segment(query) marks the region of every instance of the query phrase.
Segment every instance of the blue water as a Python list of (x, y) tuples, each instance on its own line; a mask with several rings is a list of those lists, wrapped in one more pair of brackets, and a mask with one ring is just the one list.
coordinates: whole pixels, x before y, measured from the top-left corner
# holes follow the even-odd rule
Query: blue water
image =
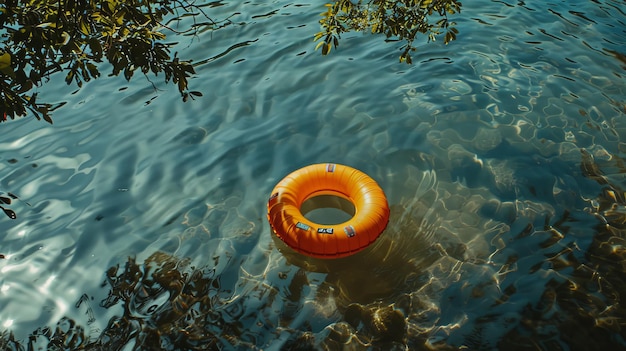
[[(623, 1), (565, 1), (532, 3), (483, 0), (463, 3), (462, 13), (452, 16), (460, 33), (453, 43), (419, 41), (411, 66), (398, 61), (400, 43), (363, 33), (347, 33), (328, 57), (313, 49), (323, 3), (232, 1), (204, 9), (214, 18), (230, 17), (231, 23), (216, 31), (204, 30), (196, 36), (168, 34), (180, 56), (193, 60), (197, 72), (189, 86), (204, 96), (183, 104), (175, 85), (162, 83), (162, 77), (102, 77), (77, 90), (57, 78), (39, 88), (39, 99), (63, 105), (53, 113), (54, 126), (30, 117), (3, 124), (0, 142), (0, 190), (20, 197), (11, 206), (19, 219), (0, 219), (0, 330), (12, 331), (18, 341), (31, 336), (46, 345), (44, 328), (84, 329), (85, 341), (106, 344), (110, 350), (150, 349), (140, 336), (156, 330), (165, 344), (196, 329), (211, 337), (205, 349), (306, 349), (402, 349), (449, 348), (585, 350), (595, 345), (626, 349), (623, 297), (625, 247), (624, 169), (626, 124), (626, 7)], [(326, 262), (299, 257), (273, 238), (264, 211), (271, 188), (285, 175), (307, 164), (332, 161), (358, 168), (377, 180), (388, 196), (392, 211), (389, 227), (371, 248), (344, 261)], [(130, 257), (148, 278), (160, 264), (168, 263), (159, 284), (177, 280), (183, 288), (154, 289), (148, 282), (127, 286), (110, 277), (121, 276)], [(207, 286), (202, 292), (211, 303), (181, 304), (176, 299), (199, 285), (196, 273)], [(603, 177), (595, 179), (582, 171), (589, 163), (598, 166)], [(191, 17), (180, 21), (180, 29), (192, 24)], [(108, 344), (104, 335), (122, 335)]]

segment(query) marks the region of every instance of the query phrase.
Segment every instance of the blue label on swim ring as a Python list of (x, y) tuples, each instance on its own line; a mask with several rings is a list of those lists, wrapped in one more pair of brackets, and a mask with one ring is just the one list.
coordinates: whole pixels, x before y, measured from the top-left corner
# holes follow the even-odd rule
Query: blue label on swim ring
[(311, 227), (303, 223), (299, 222), (296, 225), (297, 228), (304, 230), (309, 230), (310, 228)]

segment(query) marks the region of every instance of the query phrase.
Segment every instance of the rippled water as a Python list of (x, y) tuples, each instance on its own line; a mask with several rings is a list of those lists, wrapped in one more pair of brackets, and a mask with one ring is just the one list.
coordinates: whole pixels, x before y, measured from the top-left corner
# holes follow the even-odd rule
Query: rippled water
[[(453, 17), (460, 32), (457, 40), (446, 46), (441, 41), (420, 45), (411, 66), (398, 63), (397, 43), (358, 33), (344, 36), (338, 49), (325, 58), (313, 50), (322, 4), (271, 2), (216, 2), (206, 10), (215, 18), (230, 17), (232, 23), (217, 31), (177, 37), (179, 56), (195, 60), (197, 73), (189, 85), (205, 96), (183, 104), (176, 88), (151, 77), (158, 90), (140, 76), (128, 83), (117, 77), (99, 78), (77, 91), (54, 81), (40, 89), (40, 98), (67, 104), (55, 111), (53, 127), (30, 118), (4, 124), (0, 147), (0, 190), (20, 197), (12, 205), (19, 219), (0, 218), (0, 329), (13, 332), (16, 342), (43, 347), (49, 343), (70, 349), (97, 345), (104, 349), (290, 349), (440, 349), (577, 350), (625, 348), (626, 234), (625, 168), (626, 102), (626, 8), (623, 1), (513, 2), (484, 0), (464, 3), (463, 12)], [(389, 226), (374, 245), (353, 257), (336, 261), (317, 261), (296, 255), (271, 236), (265, 213), (269, 192), (282, 177), (300, 167), (317, 162), (337, 162), (357, 167), (377, 180), (387, 194), (392, 210)]]

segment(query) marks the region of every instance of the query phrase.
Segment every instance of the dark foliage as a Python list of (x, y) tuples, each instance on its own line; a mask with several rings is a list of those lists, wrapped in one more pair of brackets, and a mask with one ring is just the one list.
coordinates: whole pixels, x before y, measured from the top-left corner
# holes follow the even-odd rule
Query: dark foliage
[(151, 72), (156, 75), (163, 73), (166, 81), (176, 84), (184, 100), (201, 93), (188, 91), (188, 78), (196, 72), (189, 61), (182, 60), (169, 51), (173, 44), (164, 42), (166, 37), (162, 29), (171, 29), (162, 21), (169, 16), (176, 16), (181, 12), (193, 15), (203, 14), (209, 20), (208, 25), (215, 24), (200, 8), (181, 0), (146, 1), (142, 0), (123, 1), (107, 0), (75, 1), (32, 0), (28, 1), (6, 0), (0, 6), (0, 120), (33, 113), (36, 118), (52, 123), (51, 114), (55, 107), (39, 100), (37, 94), (30, 91), (35, 87), (41, 85), (51, 78), (52, 74), (59, 72), (65, 73), (65, 82), (81, 87), (83, 83), (101, 76), (98, 63), (108, 61), (113, 67), (111, 74), (116, 75), (122, 74), (129, 81), (137, 71), (146, 75)]
[[(402, 0), (398, 1), (376, 0), (361, 1), (337, 0), (332, 4), (327, 4), (327, 11), (321, 14), (323, 18), (319, 21), (324, 30), (315, 35), (315, 42), (323, 38), (323, 40), (317, 44), (317, 48), (322, 47), (322, 55), (327, 55), (333, 46), (337, 47), (342, 33), (353, 31), (370, 31), (374, 34), (384, 34), (387, 39), (403, 40), (406, 42), (401, 48), (400, 62), (412, 63), (411, 54), (415, 49), (413, 42), (420, 34), (427, 35), (429, 41), (434, 41), (438, 35), (444, 33), (444, 44), (456, 39), (458, 30), (454, 27), (455, 23), (448, 20), (448, 14), (454, 14), (461, 11), (461, 2), (456, 0)], [(433, 18), (438, 18), (435, 23), (431, 22)]]

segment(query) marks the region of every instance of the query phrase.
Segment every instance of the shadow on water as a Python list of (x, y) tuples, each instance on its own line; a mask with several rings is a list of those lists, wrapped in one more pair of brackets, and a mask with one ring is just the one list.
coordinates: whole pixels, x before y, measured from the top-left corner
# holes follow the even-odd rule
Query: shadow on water
[[(95, 333), (86, 326), (66, 318), (60, 320), (55, 328), (43, 327), (35, 330), (25, 343), (14, 339), (12, 333), (5, 333), (0, 340), (0, 348), (18, 350), (56, 347), (65, 350), (119, 350), (124, 349), (159, 350), (179, 350), (260, 349), (265, 343), (261, 334), (274, 334), (279, 340), (266, 342), (282, 349), (340, 349), (351, 337), (358, 341), (358, 345), (377, 345), (384, 349), (406, 344), (408, 330), (404, 312), (393, 304), (419, 289), (428, 279), (424, 270), (450, 250), (462, 257), (462, 248), (433, 245), (433, 227), (407, 214), (407, 206), (395, 205), (392, 209), (392, 224), (376, 243), (357, 255), (337, 260), (318, 260), (306, 258), (285, 247), (280, 240), (274, 240), (286, 261), (286, 267), (280, 268), (276, 280), (255, 281), (245, 294), (240, 292), (241, 280), (234, 287), (223, 282), (233, 280), (223, 277), (218, 266), (223, 265), (223, 257), (215, 256), (212, 262), (201, 267), (192, 266), (190, 259), (180, 258), (157, 251), (141, 263), (130, 257), (125, 263), (109, 268), (104, 286), (109, 288), (108, 296), (99, 303), (102, 308), (122, 308), (122, 314), (110, 319), (103, 331)], [(308, 321), (296, 323), (308, 300), (307, 290), (318, 284), (313, 298), (315, 306), (330, 305), (337, 310), (327, 313), (335, 322), (321, 332)], [(77, 303), (76, 308), (87, 308), (87, 314), (93, 316), (87, 296)], [(277, 310), (273, 303), (281, 297), (281, 290), (286, 292)], [(253, 311), (253, 316), (248, 311), (255, 302), (261, 303)], [(321, 282), (313, 281), (315, 274), (323, 274)], [(409, 207), (415, 210), (417, 201)], [(429, 188), (435, 180), (429, 180)], [(286, 330), (287, 336), (280, 340)]]
[[(233, 281), (223, 276), (224, 271), (217, 268), (224, 258), (216, 256), (213, 262), (201, 267), (193, 267), (188, 260), (157, 251), (141, 264), (130, 258), (124, 263), (107, 270), (105, 286), (109, 288), (108, 297), (99, 302), (102, 308), (122, 308), (122, 314), (110, 319), (102, 332), (90, 330), (91, 317), (85, 327), (67, 318), (60, 320), (55, 328), (43, 327), (34, 331), (25, 343), (14, 339), (12, 333), (5, 333), (0, 340), (2, 349), (44, 349), (52, 347), (68, 350), (174, 349), (181, 350), (253, 349), (265, 344), (262, 334), (276, 335), (278, 339), (266, 342), (284, 349), (340, 349), (347, 343), (363, 347), (367, 345), (388, 349), (406, 344), (408, 336), (406, 315), (412, 302), (410, 296), (429, 280), (425, 270), (449, 251), (459, 258), (463, 257), (463, 246), (433, 243), (435, 227), (423, 218), (414, 218), (411, 213), (425, 213), (435, 183), (434, 174), (426, 172), (412, 203), (392, 206), (391, 223), (381, 239), (359, 254), (339, 260), (318, 260), (306, 258), (285, 247), (280, 240), (274, 241), (286, 261), (286, 267), (279, 268), (278, 280), (254, 281), (250, 289), (239, 290), (240, 282), (234, 287), (223, 281)], [(336, 311), (326, 312), (330, 319), (330, 327), (312, 327), (313, 321), (297, 322), (309, 298), (307, 291), (317, 284), (312, 303), (320, 309), (330, 306)], [(76, 308), (87, 308), (87, 314), (93, 316), (88, 297), (84, 296), (77, 304)], [(281, 291), (285, 292), (277, 310), (273, 303), (281, 298)], [(248, 305), (260, 304), (250, 314)], [(321, 281), (313, 281), (318, 273), (323, 274)], [(287, 336), (280, 340), (285, 331)]]
[[(546, 284), (539, 301), (535, 304), (527, 304), (521, 312), (519, 327), (512, 330), (498, 343), (499, 349), (514, 350), (564, 350), (564, 343), (573, 350), (620, 349), (626, 345), (626, 308), (621, 300), (626, 289), (626, 272), (624, 265), (626, 261), (626, 206), (624, 186), (610, 180), (626, 171), (623, 159), (613, 156), (610, 161), (596, 161), (587, 151), (583, 151), (581, 169), (584, 176), (594, 180), (603, 187), (590, 212), (600, 220), (592, 241), (582, 258), (577, 258), (574, 252), (580, 248), (567, 246), (546, 261), (565, 279), (550, 279)], [(573, 224), (577, 222), (575, 218), (563, 218), (560, 222)], [(505, 296), (510, 296), (517, 292), (512, 288)], [(601, 168), (612, 173), (606, 175)]]
[(393, 302), (401, 295), (418, 289), (425, 282), (424, 270), (429, 267), (442, 256), (462, 260), (466, 249), (462, 243), (443, 239), (443, 234), (439, 233), (437, 209), (433, 202), (436, 197), (436, 177), (434, 172), (427, 171), (416, 176), (418, 184), (414, 193), (409, 201), (402, 200), (399, 204), (391, 205), (389, 223), (386, 229), (375, 242), (362, 251), (347, 257), (336, 259), (318, 259), (302, 255), (291, 249), (278, 238), (272, 234), (273, 243), (285, 258), (288, 263), (301, 268), (308, 272), (318, 272), (326, 274), (322, 289), (323, 293), (333, 294), (338, 307), (343, 310), (352, 303), (367, 304), (377, 301)]

